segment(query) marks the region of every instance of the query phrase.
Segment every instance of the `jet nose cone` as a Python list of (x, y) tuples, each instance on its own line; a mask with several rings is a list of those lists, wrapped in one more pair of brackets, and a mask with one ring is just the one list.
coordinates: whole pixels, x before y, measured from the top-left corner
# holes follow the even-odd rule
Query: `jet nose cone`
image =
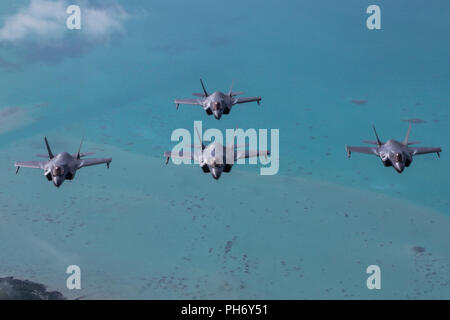
[(59, 188), (62, 184), (64, 181), (64, 180), (58, 177), (54, 178), (53, 177), (53, 182), (56, 187)]
[(209, 171), (211, 171), (212, 177), (216, 180), (218, 180), (219, 179), (221, 175), (221, 171), (216, 168), (213, 168)]
[(220, 111), (216, 110), (217, 111), (213, 111), (214, 118), (215, 117), (218, 121), (221, 117), (221, 115)]
[(394, 163), (393, 165), (395, 169), (398, 173), (402, 173), (404, 169), (404, 164), (402, 163)]

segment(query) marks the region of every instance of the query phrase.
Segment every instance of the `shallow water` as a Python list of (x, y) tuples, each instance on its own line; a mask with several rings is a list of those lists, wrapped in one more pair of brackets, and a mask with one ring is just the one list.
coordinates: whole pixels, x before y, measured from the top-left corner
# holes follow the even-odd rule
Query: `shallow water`
[[(222, 3), (209, 1), (165, 2), (131, 1), (120, 4), (130, 15), (123, 23), (123, 34), (114, 34), (96, 43), (75, 40), (76, 47), (63, 40), (57, 51), (51, 42), (0, 43), (0, 191), (0, 276), (10, 275), (43, 283), (69, 297), (106, 298), (228, 298), (305, 299), (370, 298), (391, 299), (450, 298), (450, 261), (448, 231), (450, 226), (449, 177), (450, 163), (446, 151), (449, 142), (450, 26), (447, 0), (425, 4), (420, 1), (378, 1), (382, 10), (382, 31), (368, 31), (365, 26), (367, 2), (287, 1), (281, 6), (276, 1), (229, 1), (225, 11)], [(217, 182), (196, 166), (164, 165), (162, 153), (174, 147), (169, 137), (175, 128), (193, 129), (194, 120), (203, 120), (203, 128), (280, 128), (280, 173), (275, 176), (260, 176), (258, 166), (237, 166)], [(359, 144), (361, 139), (374, 139), (371, 127), (374, 123), (382, 139), (403, 139), (408, 125), (403, 119), (420, 119), (426, 122), (413, 124), (411, 140), (420, 140), (425, 146), (443, 146), (440, 160), (434, 155), (418, 156), (402, 175), (384, 167), (378, 158), (355, 153), (347, 160), (345, 144)], [(110, 170), (102, 166), (85, 168), (58, 190), (46, 180), (41, 171), (23, 168), (16, 177), (13, 165), (15, 160), (35, 160), (34, 154), (46, 152), (42, 136), (47, 135), (54, 152), (76, 152), (81, 136), (86, 136), (82, 151), (96, 151), (99, 157), (113, 156)], [(218, 122), (194, 106), (182, 106), (176, 111), (173, 98), (187, 98), (201, 89), (198, 80), (202, 76), (208, 89), (227, 91), (234, 78), (236, 90), (263, 97), (262, 105), (250, 104), (236, 107)], [(78, 264), (82, 271), (82, 291), (69, 291), (65, 287), (67, 265)], [(382, 269), (382, 290), (368, 290), (366, 268), (375, 263)], [(2, 2), (2, 21), (28, 2)], [(90, 6), (103, 6), (106, 1), (90, 1)]]

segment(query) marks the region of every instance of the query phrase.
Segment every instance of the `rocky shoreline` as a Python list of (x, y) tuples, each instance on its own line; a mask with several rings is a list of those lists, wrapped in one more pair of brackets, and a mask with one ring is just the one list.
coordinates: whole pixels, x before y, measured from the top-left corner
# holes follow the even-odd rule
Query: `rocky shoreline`
[(46, 286), (42, 284), (26, 280), (15, 279), (14, 277), (2, 277), (0, 280), (0, 300), (65, 300), (66, 298), (60, 292), (56, 291), (48, 291)]

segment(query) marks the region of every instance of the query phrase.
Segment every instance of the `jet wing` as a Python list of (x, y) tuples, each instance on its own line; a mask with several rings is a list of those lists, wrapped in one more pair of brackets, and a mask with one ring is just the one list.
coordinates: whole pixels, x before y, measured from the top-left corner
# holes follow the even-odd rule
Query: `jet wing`
[(261, 97), (238, 97), (233, 99), (233, 104), (238, 104), (252, 102), (257, 102), (259, 104), (261, 100)]
[[(95, 154), (95, 152), (87, 152), (83, 153), (80, 153), (80, 155), (79, 153), (80, 158), (91, 155)], [(73, 154), (72, 156), (76, 158), (78, 155), (78, 154)]]
[(86, 167), (96, 165), (103, 164), (107, 164), (108, 168), (109, 166), (109, 165), (112, 160), (112, 158), (94, 158), (92, 159), (84, 159), (80, 161), (78, 168)]
[(181, 104), (197, 105), (201, 105), (201, 99), (177, 99), (174, 102), (176, 105), (177, 110), (179, 106)]
[(439, 157), (439, 153), (443, 150), (439, 147), (415, 147), (413, 148), (408, 148), (408, 150), (411, 154), (412, 155), (417, 155), (431, 153), (437, 153)]
[(164, 156), (166, 159), (166, 165), (168, 162), (170, 157), (171, 158), (184, 159), (195, 160), (195, 155), (190, 152), (184, 152), (184, 154), (181, 150), (179, 153), (170, 152), (166, 152), (165, 151)]
[(48, 161), (18, 161), (20, 162), (15, 162), (15, 167), (24, 167), (31, 168), (44, 169), (44, 167), (47, 162)]
[(256, 150), (239, 150), (235, 152), (235, 161), (239, 159), (255, 157), (262, 156), (266, 156), (270, 154), (270, 151), (266, 150), (260, 150), (262, 151)]
[(378, 155), (377, 148), (373, 147), (361, 147), (347, 146), (346, 149), (348, 157), (350, 157), (352, 151), (353, 152), (357, 152), (361, 153)]

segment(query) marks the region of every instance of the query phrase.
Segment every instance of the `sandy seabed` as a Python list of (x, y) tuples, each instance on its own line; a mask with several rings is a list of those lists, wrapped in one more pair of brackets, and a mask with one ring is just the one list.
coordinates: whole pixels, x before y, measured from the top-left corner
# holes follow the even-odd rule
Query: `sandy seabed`
[[(114, 155), (111, 168), (93, 167), (79, 171), (74, 182), (66, 181), (59, 190), (45, 179), (39, 170), (24, 169), (16, 176), (13, 168), (1, 179), (0, 206), (0, 276), (12, 276), (42, 283), (70, 298), (82, 296), (86, 298), (169, 299), (197, 298), (328, 299), (450, 298), (450, 254), (448, 250), (448, 234), (450, 219), (447, 215), (381, 194), (310, 179), (259, 175), (259, 169), (243, 170), (238, 166), (216, 181), (196, 166), (164, 166), (164, 160), (130, 153), (108, 146), (96, 156)], [(67, 291), (65, 269), (71, 264), (80, 265), (82, 272), (82, 290)], [(366, 268), (373, 264), (381, 266), (382, 290), (368, 290), (366, 286)], [(14, 155), (2, 155), (0, 166), (11, 166), (11, 157), (33, 153), (17, 147)]]

